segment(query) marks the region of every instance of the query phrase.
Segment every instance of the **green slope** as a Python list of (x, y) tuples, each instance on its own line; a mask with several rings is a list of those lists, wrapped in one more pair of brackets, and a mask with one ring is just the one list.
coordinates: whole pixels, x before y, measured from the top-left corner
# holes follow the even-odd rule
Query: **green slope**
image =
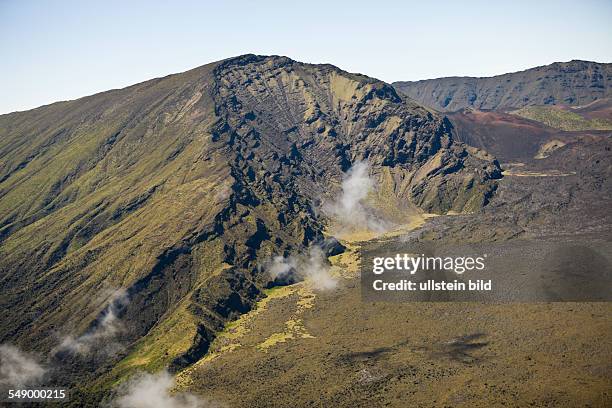
[(82, 383), (110, 372), (104, 379), (104, 387), (137, 369), (182, 368), (200, 359), (224, 324), (249, 310), (271, 280), (258, 269), (261, 259), (307, 246), (322, 237), (328, 221), (317, 208), (321, 201), (336, 195), (344, 172), (357, 160), (369, 160), (374, 175), (384, 184), (382, 202), (403, 204), (430, 212), (477, 211), (494, 191), (500, 172), (497, 162), (485, 153), (454, 142), (446, 120), (399, 96), (388, 84), (327, 65), (302, 64), (283, 57), (261, 57), (250, 54), (129, 87), (19, 113), (0, 116), (0, 307), (0, 342), (8, 341), (48, 354), (63, 336), (95, 332), (105, 318), (112, 289), (125, 288), (130, 302), (117, 312), (123, 325), (115, 340), (123, 347), (110, 357), (99, 352), (86, 357), (50, 352), (51, 358), (68, 373), (63, 380), (80, 379)]

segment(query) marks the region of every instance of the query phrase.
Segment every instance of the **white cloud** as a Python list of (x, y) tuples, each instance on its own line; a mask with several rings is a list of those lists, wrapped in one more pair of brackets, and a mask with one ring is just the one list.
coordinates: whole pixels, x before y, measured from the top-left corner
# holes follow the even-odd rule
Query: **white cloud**
[(45, 375), (46, 371), (33, 357), (23, 352), (16, 347), (8, 344), (4, 344), (0, 346), (0, 385), (18, 387), (38, 384), (42, 380)]
[(93, 329), (78, 337), (68, 336), (64, 338), (56, 350), (56, 352), (67, 351), (84, 356), (88, 355), (95, 349), (96, 352), (103, 352), (107, 354), (112, 354), (117, 351), (120, 345), (111, 340), (123, 329), (122, 323), (117, 315), (120, 308), (128, 304), (127, 292), (123, 289), (119, 289), (112, 292), (110, 296), (104, 312), (98, 323)]
[(326, 260), (324, 252), (319, 245), (312, 245), (307, 252), (288, 256), (289, 257), (277, 256), (265, 266), (272, 279), (285, 278), (292, 275), (296, 278), (303, 279), (310, 283), (316, 290), (327, 290), (335, 288), (337, 284), (337, 280), (330, 274), (330, 268)]
[(113, 406), (120, 408), (206, 408), (218, 407), (218, 405), (189, 393), (182, 392), (173, 394), (170, 392), (174, 385), (174, 379), (166, 370), (155, 374), (144, 373), (133, 378), (118, 388), (118, 396), (115, 400)]
[(368, 207), (365, 202), (368, 196), (374, 189), (375, 183), (369, 174), (369, 166), (367, 162), (362, 162), (358, 161), (346, 173), (342, 183), (342, 190), (339, 197), (323, 206), (324, 213), (337, 222), (342, 230), (369, 230), (377, 232), (385, 232), (389, 227), (386, 222), (375, 216), (371, 208)]

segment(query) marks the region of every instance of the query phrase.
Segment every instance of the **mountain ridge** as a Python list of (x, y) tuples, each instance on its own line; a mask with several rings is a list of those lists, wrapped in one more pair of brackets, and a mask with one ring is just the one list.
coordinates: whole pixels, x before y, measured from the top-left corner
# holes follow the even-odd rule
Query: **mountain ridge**
[(374, 177), (385, 187), (378, 193), (387, 201), (434, 213), (478, 211), (490, 198), (502, 173), (494, 157), (454, 141), (448, 120), (404, 98), (384, 82), (327, 65), (303, 64), (285, 57), (256, 56), (251, 54), (208, 64), (186, 72), (29, 111), (0, 116), (0, 282), (5, 290), (0, 317), (0, 341), (12, 340), (23, 347), (48, 352), (59, 366), (69, 367), (74, 379), (106, 373), (111, 362), (99, 349), (85, 358), (57, 348), (58, 338), (91, 338), (104, 323), (113, 298), (111, 289), (126, 291), (127, 302), (116, 308), (117, 318), (131, 323), (117, 334), (117, 342), (128, 346), (111, 358), (119, 367), (119, 377), (137, 369), (172, 367), (177, 370), (200, 358), (223, 325), (249, 310), (272, 280), (258, 269), (261, 261), (278, 254), (288, 254), (322, 240), (328, 220), (317, 208), (319, 202), (333, 199), (346, 172), (358, 161), (368, 161)]
[(612, 72), (612, 63), (602, 63), (580, 60), (572, 60), (568, 62), (558, 62), (515, 72), (486, 77), (455, 76), (413, 81), (398, 81), (393, 83), (394, 87), (416, 101), (439, 111), (452, 112), (469, 107), (487, 110), (515, 108), (531, 105), (560, 104), (586, 104), (595, 100), (611, 96)]
[[(42, 105), (26, 109), (3, 113), (0, 113), (0, 116), (18, 114), (35, 111), (42, 108), (46, 108), (58, 104), (70, 103), (83, 100), (87, 98), (120, 91), (125, 91), (140, 86), (180, 75), (187, 75), (192, 72), (196, 72), (200, 70), (206, 69), (206, 67), (214, 67), (226, 63), (231, 63), (237, 61), (244, 61), (253, 58), (282, 58), (292, 60), (289, 56), (273, 54), (269, 55), (250, 53), (245, 53), (226, 58), (221, 60), (209, 62), (199, 66), (182, 71), (168, 74), (147, 79), (122, 87), (113, 88), (99, 91), (90, 94), (77, 97), (70, 99), (53, 101)], [(367, 79), (384, 82), (380, 80), (360, 73), (355, 73), (343, 70), (336, 65), (329, 63), (313, 63), (299, 62), (300, 64), (312, 66), (327, 67), (343, 71), (348, 74), (353, 75)]]

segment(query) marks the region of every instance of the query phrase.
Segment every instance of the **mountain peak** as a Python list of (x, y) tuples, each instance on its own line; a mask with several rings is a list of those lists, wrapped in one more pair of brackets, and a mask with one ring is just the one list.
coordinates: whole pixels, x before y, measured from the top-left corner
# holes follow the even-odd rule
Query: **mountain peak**
[[(332, 66), (299, 63), (286, 57), (247, 54), (125, 88), (17, 114), (0, 116), (0, 245), (0, 269), (7, 295), (3, 301), (14, 306), (10, 317), (0, 321), (0, 340), (27, 341), (44, 351), (53, 348), (50, 329), (81, 334), (96, 326), (105, 312), (90, 300), (101, 288), (122, 286), (130, 300), (120, 312), (131, 324), (122, 335), (127, 344), (137, 344), (163, 351), (150, 362), (179, 369), (200, 358), (223, 323), (250, 309), (271, 280), (258, 267), (267, 256), (306, 248), (324, 238), (325, 228), (339, 216), (322, 212), (319, 203), (334, 200), (346, 174), (355, 163), (368, 163), (374, 182), (390, 187), (378, 192), (382, 201), (403, 209), (391, 215), (403, 223), (414, 212), (441, 213), (479, 211), (495, 190), (501, 169), (493, 158), (454, 141), (448, 120), (400, 97), (389, 84), (361, 75), (348, 73)], [(157, 330), (180, 320), (183, 329), (180, 349), (160, 343)], [(43, 286), (36, 282), (51, 273), (52, 277)]]

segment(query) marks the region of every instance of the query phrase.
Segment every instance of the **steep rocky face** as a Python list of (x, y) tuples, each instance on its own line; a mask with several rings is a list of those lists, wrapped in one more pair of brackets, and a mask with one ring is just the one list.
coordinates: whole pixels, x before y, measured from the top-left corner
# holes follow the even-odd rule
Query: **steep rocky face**
[(598, 99), (610, 97), (612, 93), (612, 64), (575, 60), (568, 62), (560, 62), (523, 71), (485, 78), (465, 77), (452, 77), (409, 82), (397, 82), (393, 84), (397, 89), (416, 101), (440, 111), (453, 112), (469, 107), (486, 110), (517, 108), (533, 105), (563, 104), (572, 105), (585, 105)]
[[(485, 188), (475, 187), (483, 195), (487, 195), (489, 180), (498, 176), (495, 161), (483, 152), (468, 154), (465, 146), (451, 142), (449, 122), (414, 104), (403, 100), (390, 85), (359, 75), (349, 74), (331, 66), (317, 66), (297, 63), (286, 58), (262, 59), (258, 57), (245, 57), (221, 65), (217, 72), (219, 79), (219, 105), (224, 107), (226, 128), (221, 130), (229, 144), (235, 144), (246, 167), (244, 174), (262, 174), (266, 185), (285, 184), (291, 179), (285, 176), (293, 171), (297, 184), (287, 189), (307, 198), (310, 204), (330, 192), (330, 181), (339, 181), (342, 175), (356, 160), (368, 160), (376, 172), (389, 167), (404, 187), (398, 194), (430, 211), (475, 209), (482, 205), (479, 194), (474, 195), (469, 203), (457, 197), (457, 192), (468, 177)], [(446, 190), (437, 188), (443, 183), (453, 185)]]
[(105, 322), (113, 289), (124, 288), (127, 300), (115, 313), (125, 323), (117, 333), (117, 342), (128, 346), (108, 360), (103, 356), (88, 357), (84, 363), (64, 351), (53, 354), (59, 362), (106, 372), (114, 360), (116, 376), (138, 367), (182, 367), (202, 357), (215, 333), (225, 322), (250, 309), (270, 278), (258, 272), (260, 262), (273, 254), (286, 253), (321, 239), (328, 220), (317, 208), (320, 202), (336, 195), (344, 172), (359, 160), (368, 160), (375, 178), (391, 186), (384, 194), (431, 212), (474, 211), (485, 205), (501, 173), (497, 162), (485, 152), (452, 141), (450, 122), (398, 95), (391, 86), (364, 76), (347, 73), (333, 66), (301, 64), (287, 58), (246, 55), (122, 89), (0, 117), (0, 283), (2, 290), (0, 321), (0, 342), (9, 341), (43, 351), (57, 349), (58, 337), (96, 332)]

